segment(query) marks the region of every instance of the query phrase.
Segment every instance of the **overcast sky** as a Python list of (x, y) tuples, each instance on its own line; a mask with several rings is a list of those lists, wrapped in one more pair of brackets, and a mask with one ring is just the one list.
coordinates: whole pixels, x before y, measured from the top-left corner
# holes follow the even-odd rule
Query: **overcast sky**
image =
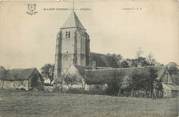
[[(179, 2), (176, 0), (115, 0), (76, 0), (75, 4), (75, 8), (90, 8), (92, 11), (76, 11), (82, 23), (85, 27), (90, 36), (91, 42), (91, 51), (101, 53), (112, 53), (121, 54), (125, 58), (133, 58), (136, 56), (136, 52), (139, 48), (143, 49), (145, 55), (152, 53), (154, 57), (160, 62), (166, 64), (171, 61), (179, 62)], [(31, 16), (26, 13), (27, 9), (27, 2), (1, 2), (0, 5), (0, 64), (8, 68), (20, 68), (35, 67), (39, 68), (47, 63), (54, 63), (55, 47), (56, 35), (59, 30), (69, 15), (71, 11), (51, 10), (45, 11), (44, 8), (72, 8), (72, 2), (62, 2), (66, 0), (59, 0), (60, 2), (30, 2), (37, 4), (37, 14)]]

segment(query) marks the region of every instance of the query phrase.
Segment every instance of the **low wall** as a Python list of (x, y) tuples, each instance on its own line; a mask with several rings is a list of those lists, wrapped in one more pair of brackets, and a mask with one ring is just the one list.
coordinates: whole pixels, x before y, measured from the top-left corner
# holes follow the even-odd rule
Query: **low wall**
[(0, 88), (5, 89), (22, 89), (29, 90), (28, 84), (29, 86), (28, 80), (16, 81), (6, 81), (0, 80)]

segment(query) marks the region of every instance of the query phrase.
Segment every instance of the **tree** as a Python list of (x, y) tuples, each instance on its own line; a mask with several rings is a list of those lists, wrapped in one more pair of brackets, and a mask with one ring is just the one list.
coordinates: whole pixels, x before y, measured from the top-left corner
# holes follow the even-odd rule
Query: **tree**
[(124, 67), (133, 67), (142, 66), (140, 67), (146, 66), (150, 66), (151, 65), (150, 62), (146, 59), (148, 58), (142, 57), (137, 57), (139, 58), (131, 59), (127, 59), (122, 62), (121, 61), (121, 66)]
[(124, 76), (124, 73), (123, 72), (117, 73), (119, 72), (115, 72), (113, 75), (113, 77), (112, 75), (109, 83), (108, 81), (108, 86), (107, 91), (106, 89), (107, 94), (112, 95), (119, 95), (120, 93), (120, 91), (122, 80), (123, 79), (119, 78)]
[(133, 60), (135, 61), (132, 62), (137, 62), (137, 66), (148, 66), (155, 65), (155, 61), (156, 63), (155, 59), (154, 59), (152, 54), (151, 53), (146, 57), (143, 56), (144, 51), (140, 48), (139, 48), (136, 53), (137, 58)]
[(118, 68), (120, 66), (123, 58), (122, 55), (119, 54), (115, 56), (116, 64), (117, 62)]
[(116, 54), (109, 54), (109, 53), (105, 56), (107, 56), (112, 59), (109, 59), (110, 61), (111, 66), (114, 68), (118, 68), (120, 65), (122, 58), (122, 57), (119, 53), (118, 55)]
[(54, 69), (54, 65), (50, 64), (46, 64), (41, 68), (41, 72), (42, 76), (48, 78), (50, 81), (50, 85), (52, 83), (53, 79)]
[(121, 86), (121, 80), (115, 77), (114, 78), (113, 77), (109, 83), (108, 82), (107, 94), (112, 95), (119, 95), (119, 91)]
[(178, 71), (177, 64), (174, 62), (170, 62), (167, 66), (167, 68), (170, 74), (173, 75), (177, 73)]
[(120, 66), (123, 68), (128, 68), (129, 66), (128, 62), (125, 60), (123, 61), (122, 61)]
[(138, 57), (137, 60), (137, 64), (140, 66), (149, 66), (150, 64), (145, 57)]
[(147, 86), (150, 88), (148, 88), (150, 91), (150, 96), (153, 97), (155, 92), (154, 93), (154, 89), (158, 86), (156, 85), (160, 85), (156, 82), (157, 80), (156, 79), (158, 75), (157, 72), (158, 71), (153, 68), (151, 68), (149, 69), (150, 75), (149, 79), (147, 79), (149, 85)]
[(122, 95), (129, 96), (131, 91), (131, 89), (132, 79), (128, 76), (124, 76), (121, 82), (121, 88), (120, 86), (121, 91), (120, 89), (121, 92), (120, 92)]
[(140, 94), (139, 92), (141, 92), (143, 96), (150, 96), (151, 94), (151, 93), (153, 82), (156, 77), (155, 71), (148, 69), (150, 70), (139, 70), (135, 69), (137, 70), (133, 71), (132, 76), (131, 92), (131, 95), (133, 95), (137, 92), (138, 93), (137, 96), (141, 95)]

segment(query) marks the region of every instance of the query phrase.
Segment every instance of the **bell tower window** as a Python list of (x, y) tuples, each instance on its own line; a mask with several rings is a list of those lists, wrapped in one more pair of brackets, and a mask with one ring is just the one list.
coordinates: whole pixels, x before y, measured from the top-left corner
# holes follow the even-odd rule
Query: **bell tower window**
[(65, 34), (66, 38), (70, 38), (70, 31), (66, 31), (66, 36)]

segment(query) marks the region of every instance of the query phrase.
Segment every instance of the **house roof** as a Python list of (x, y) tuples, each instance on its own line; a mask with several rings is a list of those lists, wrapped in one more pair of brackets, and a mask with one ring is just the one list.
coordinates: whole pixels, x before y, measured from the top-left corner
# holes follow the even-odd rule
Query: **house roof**
[(102, 84), (111, 82), (111, 79), (115, 78), (123, 80), (124, 78), (128, 78), (128, 79), (132, 78), (132, 74), (135, 73), (146, 73), (144, 74), (149, 75), (150, 69), (150, 68), (159, 69), (158, 67), (132, 67), (130, 68), (113, 68), (97, 69), (89, 69), (85, 70), (85, 80), (87, 84)]
[[(133, 73), (146, 73), (144, 74), (149, 75), (150, 73), (150, 69), (152, 68), (156, 70), (158, 75), (157, 80), (162, 80), (160, 81), (165, 82), (165, 80), (168, 80), (165, 74), (168, 73), (165, 67), (157, 66), (134, 67), (126, 68), (111, 68), (97, 69), (93, 69), (89, 67), (86, 67), (78, 65), (74, 65), (79, 72), (80, 74), (84, 79), (87, 84), (101, 84), (108, 83), (112, 80), (110, 79), (118, 76), (117, 78), (120, 78), (122, 80), (127, 77), (128, 78), (130, 79), (131, 78)], [(169, 76), (171, 81), (169, 82), (176, 84), (174, 85), (179, 85), (179, 72), (178, 74), (170, 76)]]
[(163, 82), (168, 83), (172, 83), (178, 85), (179, 85), (179, 73), (174, 74), (170, 74), (167, 67), (163, 67), (158, 73), (158, 75), (157, 79)]
[(61, 27), (64, 28), (78, 28), (85, 29), (84, 26), (83, 26), (75, 12), (73, 11), (67, 19), (63, 26)]
[(114, 66), (118, 67), (117, 62), (110, 56), (108, 56), (104, 54), (94, 53), (92, 53), (94, 52), (90, 53), (90, 62), (91, 62), (95, 61), (96, 63), (96, 67), (114, 67)]
[(25, 80), (31, 78), (31, 75), (36, 72), (37, 74), (38, 70), (35, 68), (30, 68), (26, 69), (14, 69), (8, 70), (5, 72), (0, 74), (0, 79), (3, 80)]

